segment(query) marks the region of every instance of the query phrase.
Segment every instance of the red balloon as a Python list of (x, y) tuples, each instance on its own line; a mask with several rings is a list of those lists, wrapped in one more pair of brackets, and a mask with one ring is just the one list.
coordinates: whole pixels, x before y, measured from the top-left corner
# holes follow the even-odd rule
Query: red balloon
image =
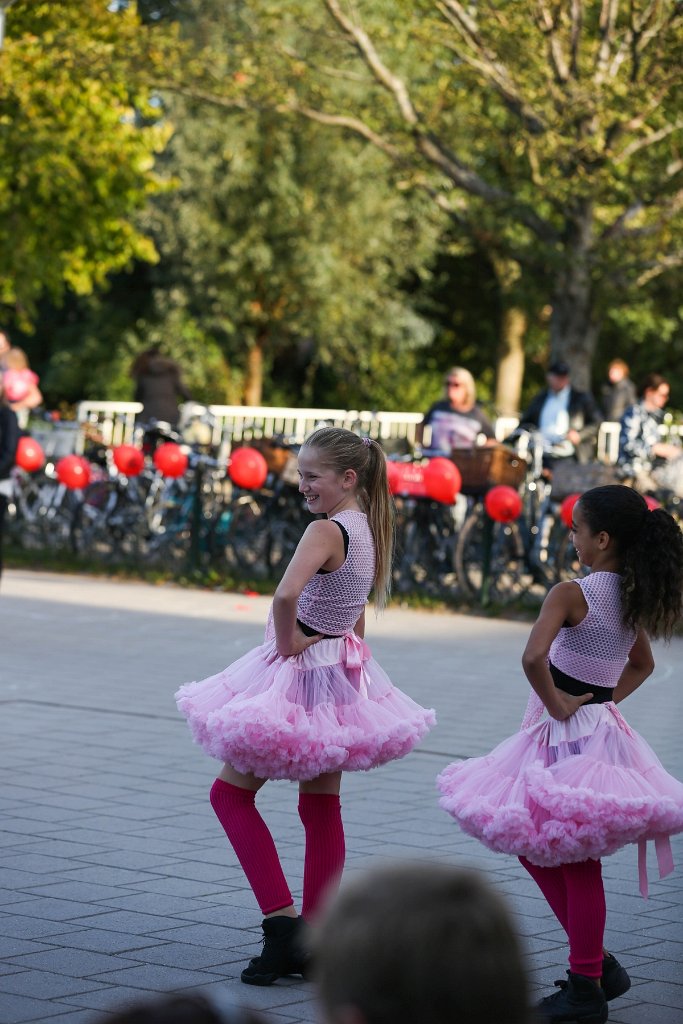
[(581, 496), (581, 493), (573, 493), (566, 497), (562, 502), (560, 508), (560, 517), (563, 523), (570, 529), (572, 528), (572, 515), (574, 506)]
[(267, 463), (263, 455), (255, 449), (250, 447), (242, 447), (234, 451), (231, 455), (228, 467), (229, 476), (235, 485), (244, 489), (260, 489), (266, 481), (268, 470)]
[(450, 505), (454, 504), (461, 487), (462, 479), (457, 466), (449, 459), (442, 457), (431, 458), (423, 471), (427, 496), (433, 500)]
[(397, 463), (392, 460), (387, 460), (386, 464), (387, 480), (389, 489), (392, 494), (396, 493), (396, 489), (400, 474)]
[(89, 463), (84, 457), (76, 455), (67, 455), (59, 460), (56, 466), (56, 472), (59, 482), (70, 489), (81, 489), (85, 487), (89, 484), (91, 477), (91, 468)]
[(425, 477), (425, 467), (415, 462), (399, 462), (387, 461), (387, 473), (390, 491), (395, 495), (417, 497), (423, 498), (427, 496)]
[(661, 508), (661, 503), (657, 499), (650, 495), (644, 495), (644, 499), (650, 511)]
[(19, 440), (16, 452), (15, 461), (18, 466), (28, 472), (33, 472), (41, 469), (45, 461), (45, 454), (40, 444), (31, 437), (23, 436)]
[(158, 447), (155, 451), (153, 457), (154, 465), (164, 476), (171, 477), (181, 477), (186, 471), (188, 464), (188, 458), (177, 443), (167, 442)]
[(138, 476), (144, 467), (144, 455), (139, 449), (132, 445), (126, 444), (122, 444), (113, 449), (113, 460), (116, 467), (122, 475), (131, 476)]
[(510, 522), (518, 518), (522, 510), (522, 501), (520, 495), (513, 487), (506, 485), (497, 485), (490, 489), (485, 496), (484, 503), (487, 514), (496, 521), (505, 523)]

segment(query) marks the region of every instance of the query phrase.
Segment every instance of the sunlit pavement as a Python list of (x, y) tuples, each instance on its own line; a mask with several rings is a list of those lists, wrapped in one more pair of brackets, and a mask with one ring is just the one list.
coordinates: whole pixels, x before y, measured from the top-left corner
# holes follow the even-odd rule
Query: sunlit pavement
[[(179, 683), (216, 672), (261, 639), (269, 599), (17, 570), (5, 572), (0, 589), (0, 759), (3, 769), (0, 845), (0, 1024), (36, 1021), (94, 1024), (132, 1000), (165, 991), (227, 986), (237, 1002), (263, 1009), (272, 1021), (309, 1021), (318, 1017), (313, 985), (291, 978), (265, 989), (242, 986), (238, 972), (260, 948), (260, 912), (207, 801), (216, 766), (193, 744), (172, 700)], [(528, 952), (537, 997), (550, 991), (567, 966), (564, 937), (543, 900), (514, 858), (494, 855), (463, 834), (437, 806), (434, 777), (453, 758), (481, 754), (518, 727), (529, 690), (519, 664), (529, 624), (393, 608), (378, 620), (368, 614), (368, 642), (396, 683), (438, 714), (438, 725), (410, 757), (371, 773), (346, 776), (342, 796), (348, 853), (346, 876), (378, 862), (401, 859), (444, 860), (480, 868), (509, 899)], [(629, 970), (634, 984), (627, 996), (610, 1004), (611, 1024), (679, 1024), (683, 1017), (683, 840), (673, 840), (676, 872), (660, 882), (650, 854), (650, 899), (639, 896), (635, 847), (604, 860), (608, 905), (607, 945)], [(656, 649), (657, 673), (623, 708), (628, 719), (647, 738), (669, 770), (682, 778), (683, 640)], [(276, 838), (293, 893), (300, 897), (303, 843), (295, 786), (281, 782), (268, 785), (258, 800)]]

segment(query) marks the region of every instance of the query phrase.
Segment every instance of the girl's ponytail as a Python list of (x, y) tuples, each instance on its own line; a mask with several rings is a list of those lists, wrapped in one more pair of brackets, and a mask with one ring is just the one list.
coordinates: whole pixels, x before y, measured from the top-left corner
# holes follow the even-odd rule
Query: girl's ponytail
[(683, 535), (677, 523), (669, 513), (660, 508), (650, 510), (644, 498), (634, 489), (621, 485), (609, 485), (588, 490), (580, 498), (581, 509), (592, 533), (607, 532), (616, 543), (621, 563), (622, 581), (621, 586), (624, 621), (633, 628), (644, 628), (651, 636), (669, 639), (683, 612)]
[(368, 466), (362, 485), (366, 495), (361, 495), (368, 520), (375, 541), (376, 555), (374, 590), (374, 605), (377, 610), (381, 610), (386, 606), (391, 590), (394, 541), (394, 506), (388, 483), (385, 453), (376, 441), (370, 441), (368, 448)]
[(673, 517), (663, 509), (657, 508), (645, 513), (639, 530), (623, 552), (623, 578), (622, 589), (625, 620), (635, 626), (644, 628), (651, 637), (669, 639), (683, 612), (683, 534)]

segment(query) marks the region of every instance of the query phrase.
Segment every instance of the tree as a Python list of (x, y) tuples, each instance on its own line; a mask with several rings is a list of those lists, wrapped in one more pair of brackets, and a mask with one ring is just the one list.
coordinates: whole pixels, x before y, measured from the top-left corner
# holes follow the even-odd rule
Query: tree
[(407, 273), (419, 275), (438, 237), (439, 224), (429, 201), (419, 195), (407, 203), (383, 171), (382, 155), (354, 139), (348, 145), (319, 126), (294, 119), (287, 123), (273, 111), (224, 111), (185, 96), (188, 80), (196, 88), (199, 76), (215, 81), (224, 78), (231, 48), (245, 31), (235, 6), (203, 1), (192, 18), (186, 11), (183, 27), (186, 38), (196, 40), (202, 57), (184, 68), (183, 75), (157, 82), (175, 132), (158, 167), (177, 187), (153, 201), (142, 223), (162, 256), (156, 272), (159, 322), (191, 323), (221, 345), (230, 372), (229, 397), (250, 404), (297, 399), (308, 403), (326, 380), (330, 397), (343, 404), (398, 407), (414, 387), (413, 372), (419, 370), (418, 350), (431, 340), (431, 327), (412, 310), (410, 298), (399, 286)]
[(676, 150), (681, 128), (681, 2), (601, 0), (537, 0), (503, 5), (487, 0), (468, 6), (456, 0), (420, 0), (399, 5), (378, 0), (360, 5), (343, 0), (294, 0), (285, 7), (254, 1), (244, 13), (249, 29), (231, 52), (232, 75), (222, 83), (196, 83), (224, 105), (259, 108), (269, 105), (363, 139), (403, 171), (403, 180), (429, 193), (434, 203), (498, 263), (513, 305), (550, 307), (550, 354), (569, 359), (578, 385), (588, 387), (602, 319), (610, 305), (638, 294), (660, 275), (677, 272), (682, 260), (680, 242), (683, 163)]
[(68, 288), (77, 293), (88, 293), (112, 272), (130, 264), (133, 259), (155, 260), (154, 245), (133, 225), (132, 216), (160, 186), (153, 169), (154, 155), (164, 146), (169, 131), (150, 102), (149, 90), (136, 77), (136, 68), (148, 72), (163, 57), (133, 10), (114, 11), (89, 0), (58, 0), (15, 6), (8, 12), (5, 41), (0, 59), (0, 304), (7, 318), (29, 327), (39, 298), (44, 292), (58, 300)]

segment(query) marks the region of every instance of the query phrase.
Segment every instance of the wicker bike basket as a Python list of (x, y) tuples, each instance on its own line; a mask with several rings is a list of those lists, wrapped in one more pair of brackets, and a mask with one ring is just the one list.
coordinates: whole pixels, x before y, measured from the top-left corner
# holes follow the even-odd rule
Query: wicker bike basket
[(524, 480), (527, 470), (526, 460), (521, 457), (512, 449), (501, 445), (467, 449), (453, 449), (451, 455), (452, 460), (460, 471), (462, 482), (461, 492), (465, 494), (479, 494), (496, 485), (502, 484), (518, 487)]

